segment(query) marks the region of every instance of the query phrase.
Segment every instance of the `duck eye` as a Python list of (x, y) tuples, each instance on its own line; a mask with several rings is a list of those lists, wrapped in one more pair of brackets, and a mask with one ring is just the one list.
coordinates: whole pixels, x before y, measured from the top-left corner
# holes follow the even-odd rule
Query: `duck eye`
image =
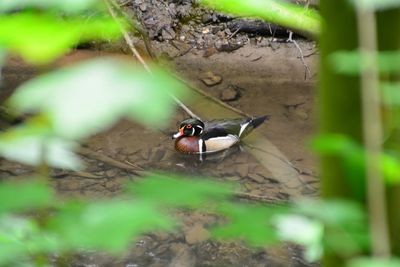
[(191, 123), (190, 125), (189, 123), (186, 127), (187, 129), (191, 129), (192, 127)]

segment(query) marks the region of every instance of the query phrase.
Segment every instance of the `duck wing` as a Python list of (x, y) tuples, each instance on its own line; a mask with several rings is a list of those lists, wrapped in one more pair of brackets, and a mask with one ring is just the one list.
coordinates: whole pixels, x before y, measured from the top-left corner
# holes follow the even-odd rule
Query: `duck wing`
[(222, 137), (229, 135), (233, 135), (239, 138), (243, 138), (244, 137), (261, 124), (266, 120), (269, 119), (269, 116), (261, 116), (254, 118), (245, 118), (222, 120), (216, 120), (210, 121), (205, 123), (205, 128), (204, 133), (200, 136), (206, 140), (210, 138)]

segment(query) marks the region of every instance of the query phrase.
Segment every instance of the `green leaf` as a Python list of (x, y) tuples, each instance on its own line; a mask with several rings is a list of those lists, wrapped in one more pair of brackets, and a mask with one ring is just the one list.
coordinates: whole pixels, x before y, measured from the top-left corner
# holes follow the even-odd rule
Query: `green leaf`
[(15, 10), (20, 10), (24, 8), (31, 8), (50, 9), (54, 9), (65, 12), (70, 13), (74, 13), (84, 11), (95, 7), (100, 4), (98, 0), (2, 0), (0, 3), (0, 12), (12, 11)]
[(72, 17), (64, 18), (59, 15), (52, 15), (48, 13), (38, 14), (40, 13), (16, 13), (9, 15), (0, 15), (0, 46), (21, 55), (26, 61), (36, 64), (45, 64), (66, 53), (72, 47), (79, 43), (94, 39), (114, 39), (120, 35), (120, 31), (118, 25), (111, 18), (107, 17), (95, 16), (90, 18), (76, 17)]
[(349, 261), (347, 265), (349, 267), (400, 267), (400, 259), (398, 258), (383, 259), (375, 258), (368, 258), (364, 257), (366, 258), (360, 258), (354, 259)]
[(279, 238), (284, 241), (288, 241), (296, 243), (305, 247), (305, 259), (310, 262), (314, 261), (319, 260), (322, 255), (323, 246), (323, 242), (324, 227), (322, 223), (316, 220), (310, 219), (304, 216), (291, 214), (289, 215), (278, 215), (274, 220), (277, 230)]
[(0, 134), (0, 154), (7, 159), (16, 161), (33, 166), (37, 166), (44, 163), (52, 167), (67, 169), (77, 170), (82, 167), (79, 157), (72, 152), (79, 147), (77, 143), (53, 136), (47, 126), (34, 122), (24, 125), (9, 129), (5, 132)]
[(352, 3), (357, 7), (362, 7), (367, 9), (378, 10), (382, 10), (400, 7), (400, 2), (397, 0), (351, 0)]
[(61, 248), (62, 240), (57, 240), (52, 236), (41, 230), (36, 221), (31, 218), (27, 218), (8, 215), (0, 216), (0, 264), (10, 266), (26, 266), (21, 264), (24, 262), (29, 262), (29, 258), (39, 254), (58, 253), (63, 252), (59, 249)]
[[(363, 57), (360, 51), (353, 50), (355, 51), (339, 51), (332, 54), (329, 58), (332, 67), (337, 73), (342, 74), (355, 76), (360, 74), (371, 62), (367, 53)], [(397, 73), (400, 69), (400, 52), (396, 51), (381, 51), (377, 54), (379, 69), (380, 73)]]
[(381, 84), (382, 96), (382, 100), (385, 105), (392, 106), (399, 106), (400, 104), (400, 83), (394, 83), (386, 82), (382, 82)]
[(34, 181), (30, 181), (28, 182), (4, 182), (0, 184), (0, 214), (7, 212), (15, 212), (26, 211), (30, 209), (34, 209), (47, 207), (52, 204), (52, 191), (48, 186), (43, 183)]
[(123, 117), (131, 118), (148, 126), (158, 128), (165, 126), (173, 110), (175, 104), (170, 94), (180, 97), (184, 93), (183, 86), (164, 72), (155, 69), (152, 75), (147, 73), (143, 68), (109, 59), (96, 59), (38, 77), (20, 86), (9, 101), (10, 105), (20, 112), (43, 112), (49, 116), (54, 132), (59, 136), (67, 138), (80, 139), (108, 128)]
[(343, 200), (320, 201), (310, 200), (303, 200), (297, 204), (295, 209), (300, 213), (317, 219), (323, 222), (324, 224), (334, 226), (340, 226), (349, 222), (356, 222), (365, 221), (366, 217), (365, 213), (362, 209), (362, 206), (357, 203)]
[(37, 226), (33, 222), (33, 221), (22, 218), (11, 216), (4, 215), (0, 217), (0, 263), (2, 266), (7, 264), (10, 265), (15, 264), (19, 260), (20, 262), (27, 256), (28, 252), (23, 242), (26, 237), (36, 234), (38, 230)]
[(231, 196), (233, 188), (229, 185), (215, 182), (202, 178), (190, 179), (186, 179), (182, 177), (161, 175), (157, 176), (146, 177), (139, 182), (129, 185), (128, 189), (141, 199), (147, 201), (160, 205), (169, 205), (181, 207), (191, 207), (195, 206), (200, 207), (205, 203), (212, 203), (223, 200)]
[(238, 204), (224, 203), (217, 208), (217, 213), (223, 215), (229, 223), (218, 226), (212, 228), (213, 237), (227, 239), (240, 239), (253, 246), (262, 246), (273, 243), (279, 240), (277, 234), (277, 232), (273, 223), (273, 218), (278, 214), (283, 214), (286, 212), (286, 208), (282, 207), (268, 207), (257, 205), (246, 205)]
[[(336, 135), (332, 134), (330, 135), (324, 135), (314, 138), (311, 143), (313, 149), (322, 155), (338, 156), (344, 160), (348, 169), (360, 175), (365, 167), (365, 152), (362, 146), (353, 141), (349, 138), (343, 135)], [(380, 163), (380, 169), (384, 176), (386, 183), (391, 184), (400, 183), (400, 161), (395, 157), (386, 152), (381, 154)]]
[(244, 1), (240, 0), (201, 0), (200, 3), (221, 11), (246, 17), (259, 17), (269, 22), (293, 29), (308, 33), (313, 36), (318, 36), (320, 33), (320, 28), (321, 18), (318, 12), (312, 9), (306, 9), (303, 7), (281, 1), (271, 0), (248, 0)]
[(145, 232), (152, 230), (170, 230), (174, 224), (171, 220), (160, 212), (153, 206), (145, 203), (122, 201), (113, 200), (113, 201), (93, 203), (87, 205), (72, 203), (61, 209), (60, 213), (50, 219), (49, 226), (50, 231), (57, 235), (66, 247), (70, 249), (75, 249), (81, 247), (88, 249), (104, 249), (111, 252), (121, 252), (128, 246), (132, 239)]
[(351, 255), (355, 253), (359, 253), (369, 247), (369, 232), (366, 215), (360, 204), (353, 202), (342, 200), (317, 201), (313, 200), (303, 200), (296, 205), (293, 210), (298, 214), (307, 216), (324, 224), (325, 229), (324, 240), (325, 248), (336, 251), (339, 255)]
[(395, 157), (389, 154), (384, 154), (383, 156), (382, 154), (381, 164), (381, 168), (383, 172), (385, 177), (385, 181), (389, 184), (399, 184), (400, 182), (400, 161)]

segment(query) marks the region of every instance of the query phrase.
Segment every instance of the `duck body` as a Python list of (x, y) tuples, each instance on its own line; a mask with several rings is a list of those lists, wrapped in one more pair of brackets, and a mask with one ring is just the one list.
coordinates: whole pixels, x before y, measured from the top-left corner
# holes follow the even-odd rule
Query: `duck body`
[(218, 152), (227, 149), (237, 143), (254, 129), (270, 117), (268, 116), (260, 116), (262, 117), (240, 119), (222, 120), (216, 120), (207, 122), (203, 122), (198, 119), (187, 119), (181, 122), (178, 133), (174, 134), (173, 138), (176, 139), (175, 144), (175, 149), (180, 152), (191, 154), (201, 154)]

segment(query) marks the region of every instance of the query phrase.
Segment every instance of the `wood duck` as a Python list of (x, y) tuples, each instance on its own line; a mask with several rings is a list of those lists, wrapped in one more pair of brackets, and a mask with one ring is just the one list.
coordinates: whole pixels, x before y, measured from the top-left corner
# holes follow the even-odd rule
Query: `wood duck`
[(186, 119), (181, 122), (179, 128), (179, 132), (173, 135), (173, 139), (176, 139), (175, 144), (175, 149), (181, 152), (191, 154), (196, 154), (211, 153), (221, 151), (227, 149), (240, 141), (244, 137), (266, 120), (269, 119), (269, 116), (262, 116), (254, 118), (245, 118), (226, 120), (217, 120), (208, 122), (204, 122), (198, 119), (192, 118)]

